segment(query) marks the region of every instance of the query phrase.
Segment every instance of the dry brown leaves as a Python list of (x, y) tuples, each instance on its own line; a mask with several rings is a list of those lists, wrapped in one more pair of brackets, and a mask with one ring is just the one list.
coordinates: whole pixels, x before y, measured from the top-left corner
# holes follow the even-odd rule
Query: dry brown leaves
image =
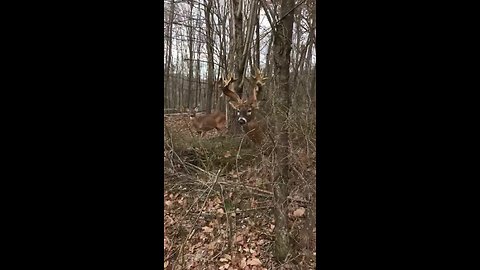
[[(182, 189), (177, 187), (175, 190), (165, 187), (164, 200), (164, 269), (215, 269), (228, 270), (241, 269), (249, 270), (280, 269), (279, 265), (273, 260), (272, 249), (275, 225), (272, 212), (270, 211), (271, 199), (264, 196), (256, 197), (254, 193), (246, 189), (234, 192), (227, 186), (223, 186), (224, 191), (223, 196), (218, 190), (212, 191), (206, 199), (206, 185), (195, 188)], [(222, 181), (240, 182), (261, 189), (267, 189), (269, 180), (252, 167), (244, 170), (235, 170), (227, 174)], [(165, 117), (165, 124), (173, 134), (190, 134), (188, 116)], [(293, 223), (293, 227), (297, 227), (306, 219), (306, 207), (291, 202), (289, 206), (289, 215)], [(178, 185), (175, 178), (165, 177), (164, 181), (172, 186)], [(305, 153), (297, 153), (302, 165), (307, 164)], [(237, 153), (231, 152), (225, 152), (225, 157), (229, 157)], [(309, 269), (313, 265), (309, 265), (301, 269)], [(310, 170), (308, 166), (301, 169)], [(205, 183), (213, 182), (207, 179)], [(226, 199), (231, 202), (227, 204)]]

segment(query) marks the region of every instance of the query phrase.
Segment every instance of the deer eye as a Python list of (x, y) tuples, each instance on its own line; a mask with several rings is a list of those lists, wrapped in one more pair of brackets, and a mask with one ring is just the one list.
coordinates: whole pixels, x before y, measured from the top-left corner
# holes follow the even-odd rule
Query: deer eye
[(250, 109), (247, 111), (247, 115), (250, 115), (252, 113), (252, 109)]
[(240, 115), (240, 110), (237, 110), (237, 115)]

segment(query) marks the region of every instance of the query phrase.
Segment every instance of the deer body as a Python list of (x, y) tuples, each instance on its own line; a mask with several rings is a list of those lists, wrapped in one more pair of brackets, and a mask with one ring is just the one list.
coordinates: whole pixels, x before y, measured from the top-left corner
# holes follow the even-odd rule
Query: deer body
[(254, 85), (252, 92), (248, 100), (242, 100), (233, 89), (232, 84), (236, 80), (230, 75), (223, 81), (223, 85), (221, 87), (223, 93), (232, 100), (228, 102), (232, 108), (236, 110), (236, 118), (238, 122), (242, 127), (243, 130), (250, 140), (256, 144), (260, 144), (263, 140), (265, 133), (265, 125), (257, 115), (257, 111), (259, 108), (259, 104), (257, 100), (257, 94), (261, 91), (266, 79), (263, 75), (260, 70), (256, 69), (256, 74), (250, 80)]
[(214, 112), (210, 114), (198, 116), (196, 113), (199, 110), (196, 107), (190, 114), (190, 119), (195, 130), (199, 134), (203, 137), (204, 133), (214, 129), (218, 131), (222, 131), (225, 127), (226, 123), (226, 118), (224, 113), (218, 112)]

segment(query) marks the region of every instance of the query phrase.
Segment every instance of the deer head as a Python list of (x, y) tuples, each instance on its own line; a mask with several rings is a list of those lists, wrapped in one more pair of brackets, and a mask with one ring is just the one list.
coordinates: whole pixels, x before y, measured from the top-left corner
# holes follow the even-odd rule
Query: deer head
[(189, 109), (189, 116), (190, 120), (194, 120), (196, 117), (196, 115), (198, 111), (198, 106), (197, 106), (195, 107), (193, 108), (195, 109)]
[(259, 144), (263, 138), (263, 128), (260, 124), (256, 116), (256, 113), (259, 108), (259, 102), (257, 101), (257, 97), (265, 83), (266, 78), (259, 69), (255, 69), (255, 75), (250, 78), (250, 82), (253, 84), (252, 92), (248, 100), (242, 100), (233, 89), (233, 83), (237, 79), (233, 79), (232, 75), (227, 76), (227, 78), (223, 80), (223, 84), (221, 87), (223, 93), (230, 98), (229, 105), (236, 110), (236, 119), (252, 141)]

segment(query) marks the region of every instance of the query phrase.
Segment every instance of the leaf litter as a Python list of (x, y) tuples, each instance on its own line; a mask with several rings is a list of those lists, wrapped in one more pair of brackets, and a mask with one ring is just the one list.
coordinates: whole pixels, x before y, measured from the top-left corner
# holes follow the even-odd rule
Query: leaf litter
[[(255, 170), (250, 166), (235, 169), (224, 173), (215, 180), (215, 172), (208, 173), (203, 172), (189, 173), (180, 169), (184, 165), (165, 170), (164, 178), (164, 269), (245, 269), (249, 270), (262, 269), (279, 269), (280, 265), (273, 259), (274, 223), (273, 218), (271, 193), (263, 192), (269, 190), (269, 186), (265, 182), (265, 177), (258, 177)], [(289, 215), (292, 222), (292, 237), (305, 228), (304, 221), (308, 215), (307, 206), (298, 204), (294, 201), (289, 204)], [(315, 269), (316, 265), (315, 258), (306, 256), (307, 252), (298, 252), (295, 264), (299, 267), (291, 269)], [(182, 133), (189, 136), (189, 129), (184, 125), (189, 122), (182, 119), (170, 118), (165, 120), (166, 125), (177, 134)], [(290, 197), (305, 200), (300, 191), (296, 195), (293, 190)], [(228, 157), (237, 155), (233, 151), (225, 151), (224, 156)], [(316, 254), (315, 245), (310, 249), (310, 254)], [(209, 134), (212, 138), (217, 134)]]

